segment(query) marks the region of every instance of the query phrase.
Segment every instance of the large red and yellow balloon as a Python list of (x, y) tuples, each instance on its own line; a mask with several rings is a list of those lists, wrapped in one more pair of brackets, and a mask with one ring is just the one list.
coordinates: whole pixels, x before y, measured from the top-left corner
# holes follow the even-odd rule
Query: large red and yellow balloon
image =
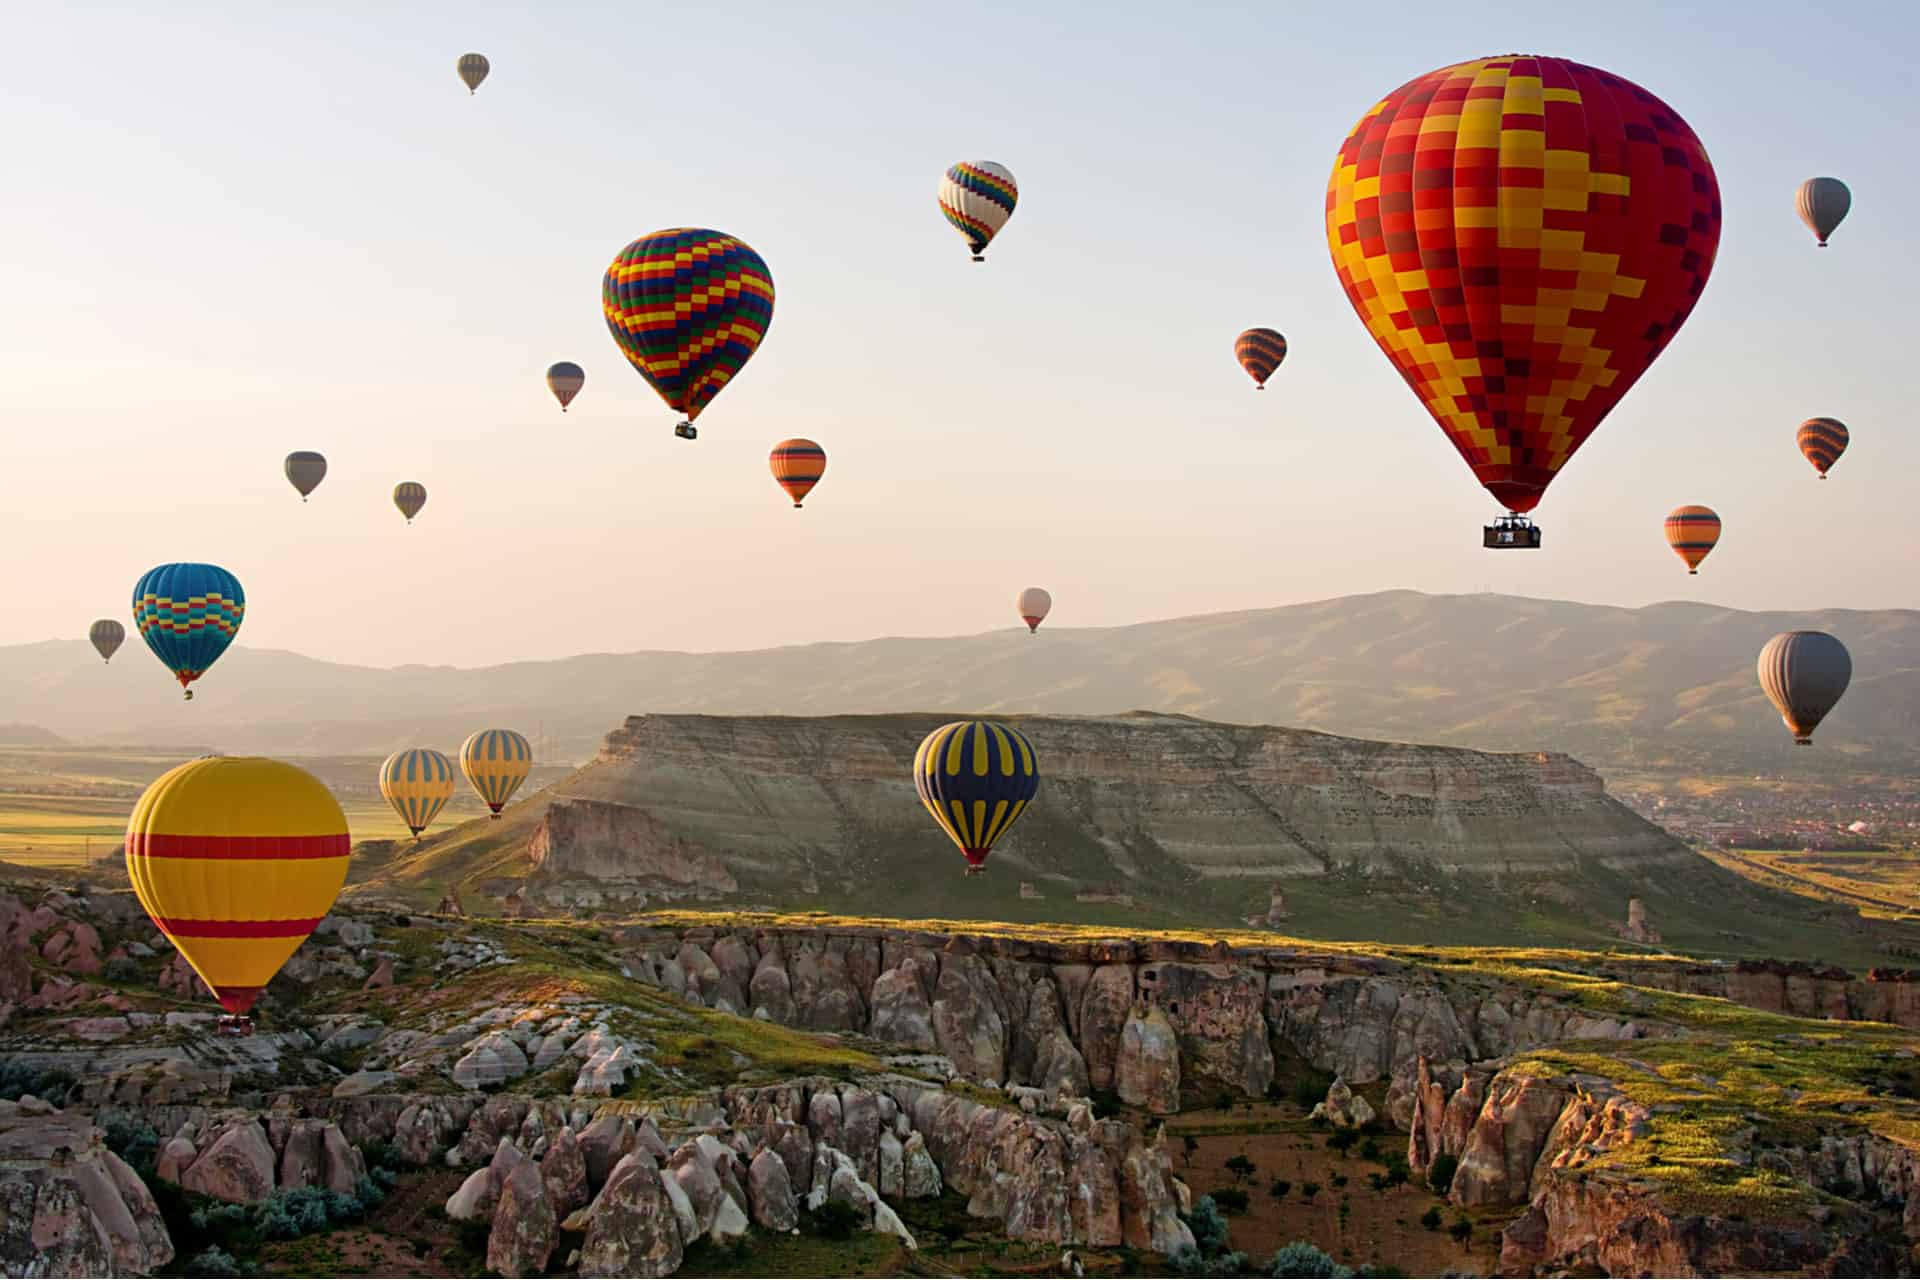
[(1364, 115), (1340, 149), (1327, 190), (1326, 229), (1339, 279), (1368, 330), (1490, 493), (1513, 513), (1532, 511), (1557, 473), (1667, 345), (1691, 312), (1713, 267), (1722, 221), (1716, 175), (1699, 140), (1680, 117), (1656, 97), (1612, 73), (1561, 58), (1509, 55), (1475, 60), (1425, 74), (1392, 92)]
[(243, 1014), (331, 908), (343, 886), (348, 868), (349, 832), (341, 808), (327, 787), (303, 769), (267, 758), (208, 757), (177, 766), (151, 784), (135, 806), (126, 834), (126, 862), (134, 891), (160, 931), (168, 937), (230, 1014)]

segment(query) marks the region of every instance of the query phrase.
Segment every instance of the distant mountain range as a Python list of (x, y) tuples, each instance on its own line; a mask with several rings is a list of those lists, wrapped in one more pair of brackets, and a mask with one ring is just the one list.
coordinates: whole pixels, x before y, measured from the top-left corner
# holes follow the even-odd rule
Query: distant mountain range
[[(1396, 591), (1282, 607), (1101, 628), (1009, 629), (957, 638), (893, 638), (714, 654), (644, 651), (466, 669), (412, 666), (387, 670), (328, 663), (283, 651), (234, 648), (186, 703), (135, 641), (104, 669), (83, 639), (0, 647), (0, 719), (34, 725), (71, 740), (122, 743), (193, 740), (233, 752), (380, 753), (411, 742), (450, 746), (482, 724), (509, 724), (540, 738), (547, 759), (584, 759), (625, 715), (650, 712), (811, 715), (918, 711), (1108, 714), (1140, 708), (1365, 737), (1508, 750), (1563, 750), (1602, 767), (1673, 767), (1696, 772), (1906, 770), (1920, 760), (1920, 610), (1753, 613), (1683, 602), (1628, 609), (1485, 594), (1442, 596)], [(1809, 750), (1795, 749), (1754, 679), (1756, 652), (1777, 631), (1812, 627), (1838, 635), (1854, 655), (1854, 683)]]

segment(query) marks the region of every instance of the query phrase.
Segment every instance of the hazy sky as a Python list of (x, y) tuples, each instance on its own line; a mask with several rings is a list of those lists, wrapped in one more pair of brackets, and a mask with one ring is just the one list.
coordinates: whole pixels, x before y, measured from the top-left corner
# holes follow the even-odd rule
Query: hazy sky
[[(1013, 595), (1031, 582), (1052, 588), (1056, 625), (1106, 624), (1382, 589), (1493, 590), (1623, 604), (1691, 597), (1739, 607), (1912, 606), (1920, 454), (1911, 414), (1917, 298), (1911, 47), (1920, 21), (1906, 4), (1247, 4), (462, 4), (23, 5), (5, 18), (6, 199), (0, 201), (0, 500), (1, 644), (83, 634), (94, 616), (126, 617), (131, 583), (155, 562), (208, 558), (238, 574), (250, 600), (241, 642), (347, 661), (480, 663), (604, 650), (725, 648), (1014, 626)], [(1477, 532), (1498, 510), (1362, 329), (1330, 266), (1321, 218), (1336, 147), (1370, 104), (1414, 75), (1467, 58), (1515, 50), (1566, 55), (1620, 73), (1662, 96), (1696, 128), (1716, 165), (1726, 209), (1718, 266), (1688, 327), (1563, 473), (1539, 511), (1547, 548), (1535, 555), (1482, 552)], [(604, 266), (634, 236), (681, 224), (739, 234), (770, 262), (779, 298), (768, 340), (687, 441), (605, 332), (597, 295)], [(960, 158), (1004, 162), (1020, 181), (1019, 211), (979, 267), (934, 206), (940, 172)], [(1717, 507), (1727, 532), (1697, 579), (1664, 546), (1660, 518), (1683, 501)], [(801, 513), (767, 475), (767, 448), (791, 434), (823, 442), (830, 469)], [(1855, 210), (1824, 252), (1793, 216), (1794, 186), (1815, 173), (1848, 181)], [(1232, 338), (1250, 324), (1281, 328), (1293, 350), (1264, 395), (1233, 364)], [(1793, 447), (1795, 424), (1817, 413), (1849, 423), (1853, 447), (1823, 485)], [(331, 474), (304, 507), (279, 470), (298, 447), (326, 452)], [(586, 390), (562, 417), (541, 378), (561, 358), (587, 368)], [(406, 478), (429, 487), (427, 510), (409, 529), (388, 496)], [(470, 98), (453, 68), (468, 49), (492, 59), (492, 77)]]

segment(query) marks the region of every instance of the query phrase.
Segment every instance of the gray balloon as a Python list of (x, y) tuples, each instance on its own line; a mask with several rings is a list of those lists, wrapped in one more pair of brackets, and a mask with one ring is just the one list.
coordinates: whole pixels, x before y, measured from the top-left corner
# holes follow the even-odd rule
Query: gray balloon
[(125, 639), (125, 630), (122, 624), (113, 619), (101, 619), (92, 623), (89, 629), (89, 640), (105, 661), (109, 661)]
[(427, 492), (424, 486), (416, 482), (402, 482), (396, 486), (393, 492), (393, 501), (409, 523), (425, 505), (427, 500)]
[(478, 86), (489, 74), (490, 64), (486, 56), (476, 53), (467, 53), (460, 57), (457, 64), (457, 72), (460, 78), (469, 88), (470, 94), (476, 91)]
[(1810, 745), (1812, 732), (1837, 703), (1849, 685), (1852, 669), (1850, 656), (1842, 642), (1821, 631), (1803, 630), (1783, 633), (1770, 640), (1758, 656), (1757, 673), (1764, 692), (1774, 704), (1799, 745)]
[(1842, 181), (1830, 177), (1815, 177), (1807, 180), (1800, 185), (1795, 198), (1796, 210), (1801, 220), (1816, 235), (1819, 247), (1826, 247), (1830, 236), (1850, 210), (1851, 199), (1849, 189)]
[(327, 463), (323, 455), (309, 451), (296, 451), (286, 456), (284, 468), (287, 478), (301, 495), (304, 502), (325, 477), (327, 470)]

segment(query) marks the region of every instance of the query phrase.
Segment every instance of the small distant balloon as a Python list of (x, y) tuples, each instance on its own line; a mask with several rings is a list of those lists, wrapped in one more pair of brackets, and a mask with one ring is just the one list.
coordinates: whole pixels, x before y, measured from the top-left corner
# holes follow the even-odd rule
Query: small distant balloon
[(802, 438), (793, 438), (781, 442), (772, 449), (769, 459), (772, 475), (792, 500), (795, 508), (801, 508), (802, 501), (823, 476), (826, 464), (826, 452), (817, 442)]
[(457, 72), (472, 94), (487, 77), (490, 71), (490, 63), (486, 57), (477, 53), (465, 53), (458, 59)]
[(1777, 634), (1763, 649), (1756, 664), (1759, 682), (1799, 745), (1810, 745), (1813, 731), (1838, 702), (1851, 681), (1852, 666), (1849, 653), (1840, 641), (1826, 633), (1810, 629)]
[(967, 239), (975, 262), (983, 262), (985, 249), (1012, 215), (1018, 199), (1018, 188), (1013, 175), (1006, 167), (990, 161), (959, 162), (947, 170), (939, 185), (938, 204), (947, 221)]
[(152, 652), (173, 672), (188, 701), (194, 697), (191, 687), (229, 647), (244, 617), (245, 599), (241, 585), (231, 573), (216, 565), (189, 562), (160, 565), (144, 574), (133, 589), (132, 607), (136, 628)]
[(1698, 566), (1717, 544), (1722, 528), (1721, 520), (1711, 508), (1699, 505), (1685, 505), (1675, 509), (1665, 518), (1665, 534), (1670, 546), (1688, 566), (1690, 574), (1697, 574)]
[(564, 412), (584, 385), (584, 370), (575, 363), (563, 361), (551, 365), (546, 374), (547, 385)]
[(287, 478), (300, 494), (304, 503), (323, 480), (327, 471), (327, 461), (320, 453), (309, 451), (297, 451), (287, 455), (284, 464), (284, 471)]
[(1252, 328), (1241, 333), (1235, 341), (1235, 355), (1242, 368), (1256, 381), (1256, 390), (1264, 390), (1264, 384), (1277, 370), (1286, 356), (1288, 348), (1286, 340), (1278, 331), (1268, 328)]
[(1044, 588), (1030, 587), (1020, 593), (1016, 602), (1017, 613), (1030, 629), (1030, 634), (1037, 632), (1037, 628), (1050, 612), (1052, 602), (1050, 594)]
[(402, 482), (393, 489), (393, 502), (405, 517), (409, 524), (427, 502), (427, 493), (424, 486), (415, 482)]
[(1796, 210), (1803, 223), (1816, 235), (1818, 247), (1827, 247), (1829, 238), (1848, 214), (1851, 203), (1850, 191), (1844, 183), (1832, 177), (1815, 177), (1805, 181), (1798, 188), (1795, 199)]
[(92, 623), (89, 629), (89, 641), (103, 659), (107, 663), (124, 641), (125, 630), (122, 624), (113, 619), (100, 619)]
[(396, 752), (384, 761), (379, 772), (379, 789), (416, 839), (434, 819), (452, 796), (454, 790), (453, 767), (447, 757), (437, 751), (424, 748), (409, 748)]
[(498, 819), (503, 808), (532, 770), (532, 746), (524, 736), (513, 730), (495, 728), (476, 732), (462, 744), (459, 754), (460, 767), (473, 788), (487, 805), (493, 818)]
[(1848, 447), (1850, 434), (1846, 426), (1836, 419), (1828, 417), (1814, 417), (1803, 422), (1797, 430), (1796, 439), (1799, 448), (1818, 473), (1820, 479), (1824, 480), (1828, 472)]

